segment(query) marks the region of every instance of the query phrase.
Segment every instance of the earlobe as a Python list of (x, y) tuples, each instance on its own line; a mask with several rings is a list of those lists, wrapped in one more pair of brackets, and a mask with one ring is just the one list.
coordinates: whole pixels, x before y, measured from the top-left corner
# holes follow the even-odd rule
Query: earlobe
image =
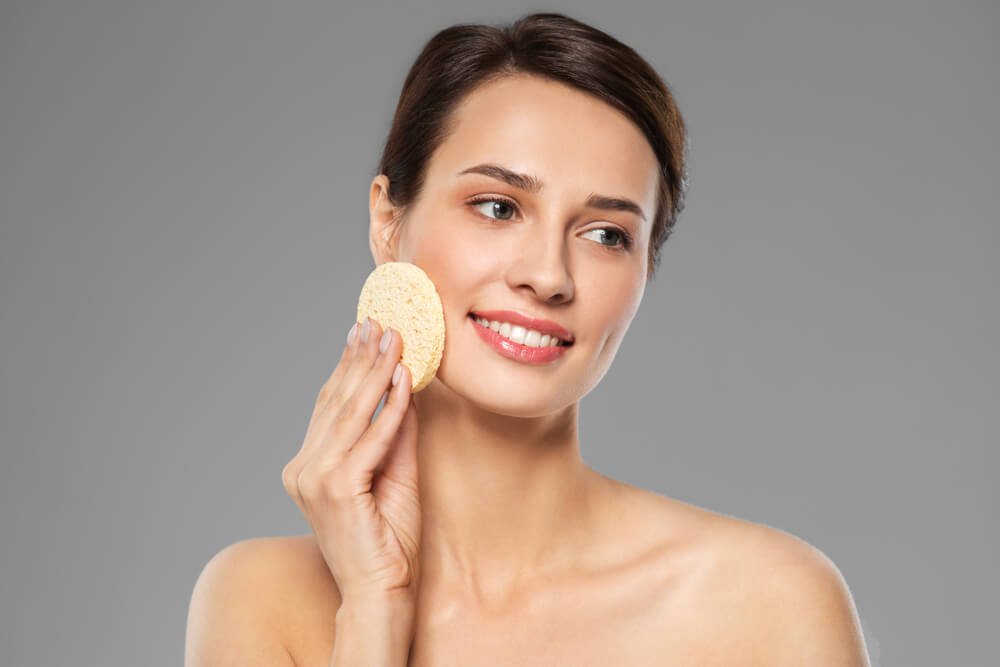
[(370, 191), (370, 231), (369, 235), (370, 247), (374, 261), (378, 265), (388, 262), (396, 261), (395, 209), (389, 200), (389, 180), (384, 174), (380, 174), (373, 180)]

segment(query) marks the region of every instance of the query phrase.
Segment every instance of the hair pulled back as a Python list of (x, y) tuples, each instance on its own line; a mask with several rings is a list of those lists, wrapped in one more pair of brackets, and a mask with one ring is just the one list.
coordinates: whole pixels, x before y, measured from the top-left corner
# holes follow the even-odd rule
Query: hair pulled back
[(602, 31), (559, 13), (534, 13), (501, 27), (461, 23), (444, 29), (433, 36), (418, 55), (405, 80), (377, 172), (389, 178), (389, 201), (403, 212), (419, 197), (431, 155), (451, 132), (452, 111), (474, 88), (509, 74), (531, 74), (560, 82), (598, 97), (629, 117), (645, 135), (660, 165), (659, 190), (649, 243), (647, 281), (652, 278), (661, 261), (661, 248), (672, 231), (683, 206), (687, 185), (686, 159), (688, 146), (684, 122), (666, 83), (636, 51)]

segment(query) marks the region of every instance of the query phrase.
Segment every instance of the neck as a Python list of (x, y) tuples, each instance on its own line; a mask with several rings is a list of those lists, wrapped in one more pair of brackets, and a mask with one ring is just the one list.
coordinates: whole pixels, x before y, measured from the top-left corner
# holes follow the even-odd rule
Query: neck
[(422, 523), (420, 557), (422, 590), (449, 591), (449, 595), (472, 595), (477, 603), (502, 601), (547, 572), (569, 568), (584, 549), (596, 516), (596, 492), (604, 478), (583, 463), (579, 448), (576, 403), (561, 412), (536, 418), (509, 417), (486, 411), (436, 381), (414, 397), (419, 423), (418, 462)]

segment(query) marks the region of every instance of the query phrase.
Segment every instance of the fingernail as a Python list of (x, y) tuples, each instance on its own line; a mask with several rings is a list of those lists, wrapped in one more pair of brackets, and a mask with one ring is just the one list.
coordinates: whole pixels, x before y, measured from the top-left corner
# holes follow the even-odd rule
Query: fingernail
[(366, 319), (362, 327), (361, 334), (361, 339), (363, 343), (366, 343), (368, 339), (370, 327), (370, 318), (366, 318)]
[(392, 385), (395, 386), (399, 381), (402, 374), (402, 369), (401, 365), (397, 362), (392, 378)]
[(380, 353), (384, 353), (386, 350), (389, 344), (391, 336), (390, 333), (390, 329), (387, 328), (382, 335), (380, 341), (379, 345), (379, 349)]
[(358, 323), (356, 322), (351, 328), (347, 337), (347, 344), (349, 345), (353, 343), (357, 335)]

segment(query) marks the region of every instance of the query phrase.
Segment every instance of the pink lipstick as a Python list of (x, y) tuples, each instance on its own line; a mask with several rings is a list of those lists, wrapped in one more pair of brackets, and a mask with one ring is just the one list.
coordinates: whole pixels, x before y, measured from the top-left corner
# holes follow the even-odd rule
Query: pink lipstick
[(497, 352), (504, 356), (517, 361), (531, 363), (546, 363), (558, 359), (565, 353), (569, 346), (557, 346), (533, 347), (519, 344), (502, 336), (488, 327), (484, 327), (475, 320), (475, 314), (470, 314), (469, 318), (480, 337)]

